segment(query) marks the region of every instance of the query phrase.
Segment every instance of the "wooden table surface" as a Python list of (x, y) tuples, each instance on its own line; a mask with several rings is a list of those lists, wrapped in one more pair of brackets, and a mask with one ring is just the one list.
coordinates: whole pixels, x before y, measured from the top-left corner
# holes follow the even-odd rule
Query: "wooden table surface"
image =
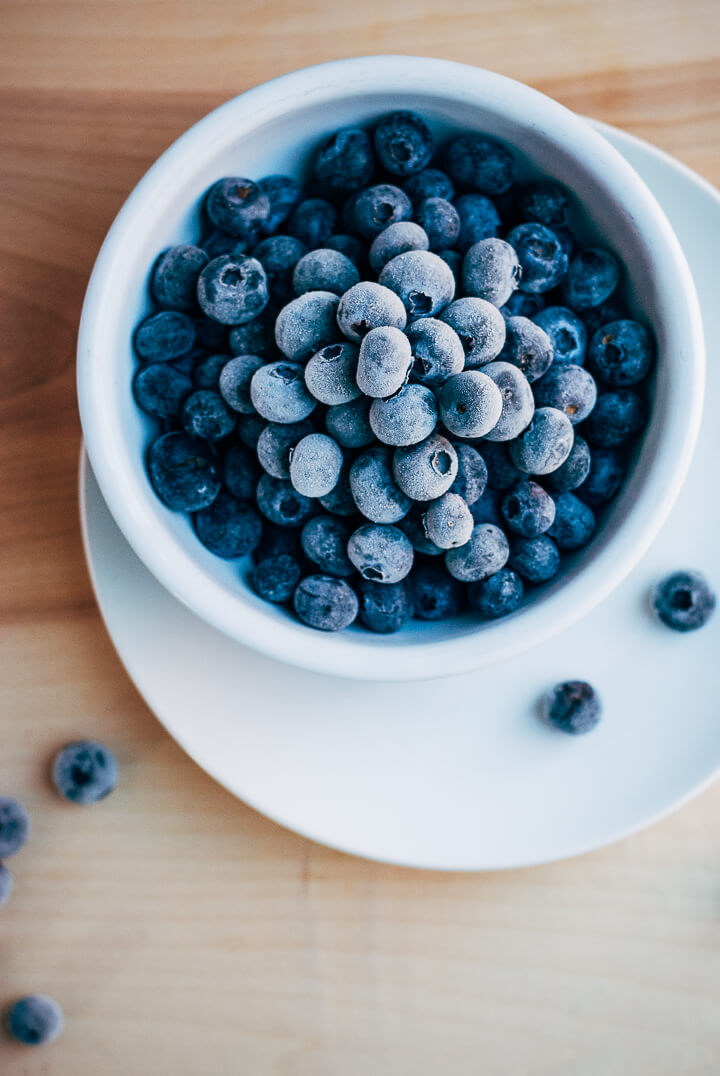
[[(74, 388), (74, 346), (81, 301), (94, 257), (115, 212), (152, 160), (186, 127), (224, 99), (264, 79), (306, 64), (350, 54), (406, 51), (481, 64), (528, 82), (574, 108), (646, 137), (720, 185), (720, 5), (717, 0), (515, 0), (332, 3), (328, 0), (0, 0), (0, 543), (0, 792), (18, 796), (33, 811), (33, 841), (13, 862), (17, 891), (0, 916), (0, 1005), (24, 992), (48, 991), (64, 1005), (68, 1027), (56, 1045), (35, 1051), (0, 1042), (2, 1075), (103, 1076), (465, 1076), (470, 1072), (501, 1076), (710, 1076), (720, 1072), (720, 785), (659, 825), (612, 848), (567, 863), (491, 875), (445, 875), (388, 868), (338, 854), (288, 833), (232, 798), (187, 759), (142, 703), (112, 649), (93, 601), (81, 550), (75, 495), (79, 434)], [(47, 758), (62, 741), (87, 734), (112, 744), (122, 765), (122, 784), (105, 804), (85, 811), (58, 803), (46, 783)]]

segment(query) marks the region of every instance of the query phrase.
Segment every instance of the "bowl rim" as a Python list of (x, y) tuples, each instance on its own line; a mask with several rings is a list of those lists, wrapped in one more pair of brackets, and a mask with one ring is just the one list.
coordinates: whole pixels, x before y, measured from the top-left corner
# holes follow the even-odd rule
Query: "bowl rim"
[[(210, 624), (244, 644), (280, 660), (332, 675), (378, 680), (409, 680), (456, 674), (513, 656), (577, 621), (614, 589), (641, 558), (667, 517), (685, 479), (699, 430), (704, 386), (705, 355), (700, 308), (691, 274), (679, 242), (661, 207), (633, 167), (586, 120), (527, 85), (488, 70), (446, 60), (400, 55), (385, 55), (336, 60), (284, 74), (232, 98), (195, 123), (160, 156), (135, 186), (114, 220), (101, 247), (88, 284), (78, 332), (77, 385), (80, 414), (89, 457), (103, 495), (120, 529), (144, 564), (172, 594)], [(106, 367), (95, 358), (109, 346), (102, 334), (103, 311), (112, 300), (111, 280), (119, 269), (133, 223), (142, 219), (177, 168), (218, 143), (237, 139), (240, 119), (252, 130), (296, 107), (367, 93), (368, 85), (392, 93), (450, 97), (516, 118), (521, 108), (526, 125), (536, 127), (598, 176), (632, 216), (643, 246), (652, 238), (653, 262), (662, 291), (674, 295), (673, 318), (666, 323), (668, 351), (683, 343), (688, 359), (682, 375), (671, 368), (673, 403), (649, 476), (640, 489), (631, 512), (587, 566), (535, 607), (531, 604), (513, 617), (452, 638), (402, 642), (399, 638), (349, 632), (328, 635), (246, 603), (239, 616), (240, 601), (217, 580), (210, 580), (190, 552), (167, 540), (167, 533), (148, 509), (149, 488), (139, 459), (137, 470), (121, 467), (104, 419), (112, 412), (112, 379), (101, 376)], [(433, 663), (427, 660), (428, 647), (433, 649)]]

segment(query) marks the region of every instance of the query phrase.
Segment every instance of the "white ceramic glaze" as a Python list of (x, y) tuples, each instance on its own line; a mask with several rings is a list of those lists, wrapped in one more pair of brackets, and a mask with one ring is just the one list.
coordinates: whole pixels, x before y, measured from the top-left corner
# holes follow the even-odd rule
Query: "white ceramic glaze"
[[(462, 672), (517, 653), (582, 616), (618, 584), (652, 541), (678, 494), (692, 454), (700, 418), (704, 373), (702, 327), (693, 282), (680, 246), (661, 208), (632, 167), (583, 119), (526, 86), (493, 73), (452, 62), (403, 56), (380, 56), (338, 61), (288, 74), (233, 99), (200, 121), (167, 150), (132, 192), (105, 239), (89, 283), (80, 326), (78, 350), (78, 394), (87, 449), (104, 498), (120, 528), (145, 565), (171, 593), (217, 629), (262, 652), (309, 669), (360, 678), (413, 679)], [(236, 565), (215, 558), (198, 543), (185, 517), (167, 511), (153, 494), (142, 463), (150, 429), (131, 398), (132, 330), (147, 308), (147, 276), (156, 254), (170, 244), (197, 236), (201, 195), (217, 177), (231, 173), (257, 177), (273, 172), (301, 172), (322, 135), (348, 122), (367, 122), (389, 108), (417, 108), (440, 135), (463, 130), (486, 131), (507, 141), (523, 153), (521, 175), (554, 175), (576, 192), (585, 214), (576, 224), (584, 241), (600, 240), (616, 251), (626, 266), (626, 293), (634, 310), (655, 327), (659, 352), (651, 421), (630, 477), (592, 544), (564, 574), (514, 615), (498, 623), (479, 624), (468, 617), (438, 624), (416, 623), (394, 636), (376, 636), (356, 628), (329, 637), (300, 625), (287, 612), (264, 603), (251, 592)]]

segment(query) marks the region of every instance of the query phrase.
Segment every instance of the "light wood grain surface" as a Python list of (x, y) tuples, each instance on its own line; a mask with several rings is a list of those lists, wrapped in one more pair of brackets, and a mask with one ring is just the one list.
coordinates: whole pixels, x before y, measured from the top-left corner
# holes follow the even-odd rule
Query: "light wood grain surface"
[[(214, 784), (185, 757), (139, 700), (102, 628), (86, 575), (77, 523), (76, 470), (79, 436), (73, 376), (75, 334), (85, 284), (100, 241), (124, 198), (154, 158), (187, 126), (228, 96), (291, 68), (352, 53), (407, 52), (460, 59), (524, 79), (570, 106), (646, 137), (720, 184), (720, 4), (715, 0), (515, 0), (398, 1), (286, 0), (1, 0), (0, 5), (0, 663), (0, 791), (21, 797), (33, 813), (33, 840), (14, 862), (15, 898), (0, 914), (0, 1004), (28, 990), (52, 992), (66, 1009), (67, 1029), (56, 1045), (32, 1052), (0, 1041), (0, 1074), (64, 1076), (466, 1076), (716, 1076), (720, 1062), (720, 786), (646, 833), (577, 861), (485, 877), (416, 873), (351, 859), (300, 839), (260, 817)], [(120, 788), (105, 804), (85, 811), (58, 803), (45, 780), (48, 758), (59, 743), (84, 734), (104, 739), (116, 750), (123, 768)]]

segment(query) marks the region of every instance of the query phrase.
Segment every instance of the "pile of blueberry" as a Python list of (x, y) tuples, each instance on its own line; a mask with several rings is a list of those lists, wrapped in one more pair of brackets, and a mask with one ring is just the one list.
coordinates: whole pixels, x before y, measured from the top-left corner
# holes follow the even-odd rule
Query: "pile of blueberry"
[(291, 604), (303, 623), (324, 630), (339, 630), (357, 620), (374, 632), (395, 632), (411, 617), (440, 620), (469, 608), (486, 619), (516, 611), (527, 588), (546, 583), (559, 572), (563, 556), (585, 547), (596, 529), (596, 513), (619, 492), (633, 445), (649, 417), (645, 384), (656, 356), (652, 331), (632, 318), (617, 290), (623, 273), (615, 255), (602, 247), (580, 248), (570, 226), (572, 196), (553, 179), (517, 184), (515, 158), (507, 146), (486, 135), (465, 133), (439, 148), (422, 117), (402, 110), (380, 119), (372, 130), (344, 127), (319, 145), (306, 186), (289, 176), (219, 179), (207, 193), (203, 209), (205, 230), (197, 245), (183, 244), (162, 252), (151, 271), (150, 292), (156, 308), (135, 330), (134, 396), (139, 407), (159, 423), (146, 457), (150, 482), (165, 506), (191, 515), (197, 538), (216, 556), (233, 559), (252, 556), (251, 585), (264, 600)]

